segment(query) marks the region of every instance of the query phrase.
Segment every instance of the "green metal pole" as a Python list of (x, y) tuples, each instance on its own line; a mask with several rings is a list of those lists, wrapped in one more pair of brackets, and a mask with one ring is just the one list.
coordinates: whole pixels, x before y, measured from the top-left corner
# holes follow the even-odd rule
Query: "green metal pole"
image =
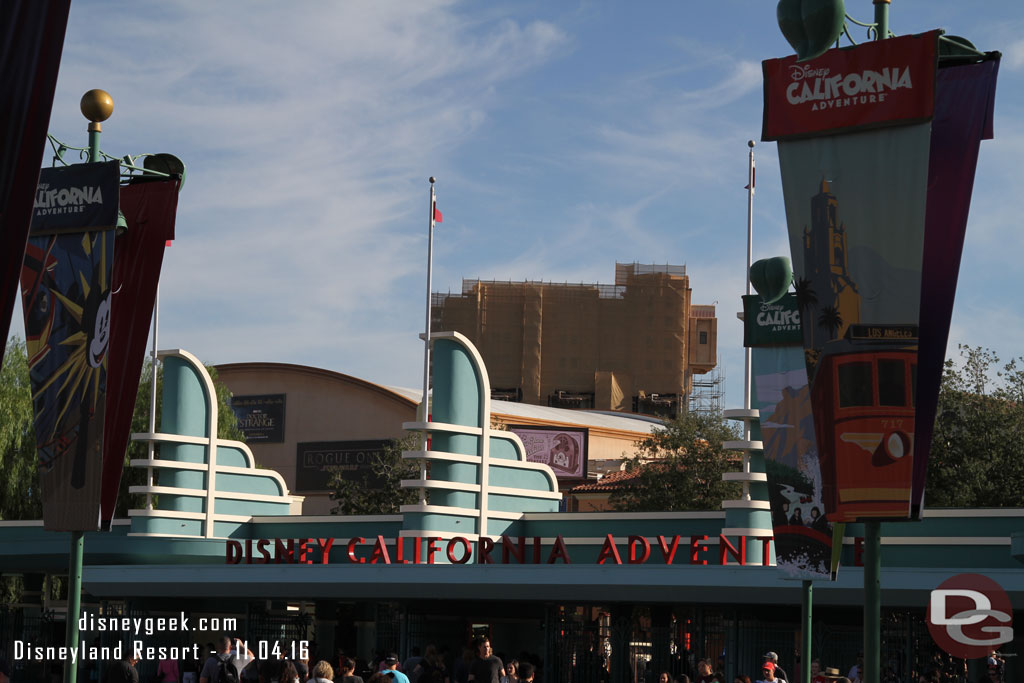
[(801, 638), (801, 658), (800, 662), (801, 674), (800, 683), (810, 683), (811, 679), (812, 617), (813, 595), (813, 584), (811, 580), (802, 580), (801, 618), (802, 629)]
[(93, 124), (91, 121), (89, 128), (89, 163), (100, 161), (100, 140), (101, 130), (98, 122)]
[[(76, 651), (79, 646), (79, 626), (84, 547), (84, 531), (71, 531), (71, 541), (69, 559), (68, 593), (66, 623), (66, 646)], [(100, 160), (100, 149), (101, 121), (109, 117), (113, 105), (111, 100), (108, 109), (103, 106), (97, 94), (101, 93), (109, 100), (108, 94), (93, 90), (84, 96), (81, 104), (82, 112), (90, 122), (88, 127), (89, 137), (89, 162), (96, 162)], [(73, 658), (69, 657), (64, 666), (64, 683), (75, 683), (77, 678), (77, 657)]]
[(880, 657), (881, 601), (880, 578), (881, 569), (880, 544), (880, 521), (869, 521), (864, 524), (865, 528), (864, 551), (863, 555), (864, 563), (864, 660), (863, 683), (880, 683)]
[(878, 31), (876, 39), (881, 40), (889, 38), (889, 12), (890, 0), (874, 0), (875, 23)]
[[(80, 531), (72, 531), (71, 537), (66, 625), (66, 645), (73, 650), (77, 650), (79, 645), (79, 633), (80, 601), (83, 562), (84, 532)], [(75, 683), (77, 676), (77, 657), (70, 657), (65, 661), (64, 674), (64, 683)]]

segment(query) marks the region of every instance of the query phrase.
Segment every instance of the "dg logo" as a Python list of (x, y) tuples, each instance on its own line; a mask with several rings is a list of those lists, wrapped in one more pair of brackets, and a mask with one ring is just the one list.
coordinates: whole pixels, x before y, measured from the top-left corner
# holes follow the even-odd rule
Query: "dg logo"
[(986, 576), (978, 574), (961, 574), (949, 578), (931, 592), (928, 606), (927, 623), (932, 638), (938, 646), (953, 656), (968, 659), (985, 657), (1000, 645), (1013, 639), (1012, 619), (1013, 609), (1008, 595), (998, 583)]

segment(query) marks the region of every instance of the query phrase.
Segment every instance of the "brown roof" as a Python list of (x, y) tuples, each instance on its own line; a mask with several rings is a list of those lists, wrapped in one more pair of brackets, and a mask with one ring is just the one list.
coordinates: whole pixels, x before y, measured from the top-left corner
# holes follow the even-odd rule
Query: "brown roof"
[(603, 492), (608, 492), (613, 491), (621, 487), (637, 477), (640, 472), (634, 471), (630, 471), (621, 470), (611, 472), (607, 474), (599, 480), (582, 484), (570, 489), (570, 493)]

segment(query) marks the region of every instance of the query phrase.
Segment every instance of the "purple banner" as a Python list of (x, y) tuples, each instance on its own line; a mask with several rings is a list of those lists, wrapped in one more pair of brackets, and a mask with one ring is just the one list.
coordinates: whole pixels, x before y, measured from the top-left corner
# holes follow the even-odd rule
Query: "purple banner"
[(518, 425), (509, 425), (509, 431), (515, 434), (523, 441), (528, 461), (546, 464), (552, 469), (559, 480), (585, 480), (587, 471), (587, 454), (588, 431), (584, 429), (555, 428)]
[(937, 407), (938, 396), (979, 150), (981, 140), (993, 138), (992, 122), (999, 60), (995, 58), (978, 64), (943, 68), (939, 71), (930, 149), (920, 312), (920, 342), (918, 354), (917, 407), (916, 439), (913, 459), (912, 517), (919, 518), (923, 503), (927, 464)]
[[(6, 341), (17, 293), (20, 272), (30, 226), (31, 214), (52, 105), (71, 0), (5, 0), (0, 7), (0, 88), (5, 96), (5, 104), (0, 109), (0, 339)], [(0, 345), (0, 362), (5, 348)]]

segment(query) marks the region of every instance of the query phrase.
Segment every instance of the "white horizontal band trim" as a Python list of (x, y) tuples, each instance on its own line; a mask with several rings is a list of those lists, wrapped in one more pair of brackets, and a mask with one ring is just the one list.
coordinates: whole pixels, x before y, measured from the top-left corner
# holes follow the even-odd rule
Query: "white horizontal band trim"
[(403, 429), (411, 431), (423, 431), (474, 435), (478, 436), (483, 434), (483, 430), (478, 427), (473, 427), (446, 423), (432, 422), (407, 422), (402, 425)]
[(532, 512), (525, 513), (525, 519), (539, 521), (550, 521), (554, 519), (561, 521), (576, 521), (600, 519), (606, 522), (612, 522), (622, 520), (678, 520), (701, 519), (724, 519), (725, 513), (721, 511), (653, 512), (631, 512), (623, 513), (602, 511), (600, 515), (588, 512), (584, 513)]
[[(164, 510), (147, 510), (143, 509), (137, 510), (133, 509), (128, 511), (129, 517), (143, 517), (188, 520), (197, 520), (201, 521), (207, 519), (207, 514), (202, 512), (191, 512)], [(252, 521), (252, 515), (235, 515), (218, 513), (209, 516), (212, 521), (237, 522), (244, 523)]]
[(184, 540), (188, 540), (192, 539), (197, 540), (228, 540), (227, 537), (217, 537), (215, 536), (210, 538), (200, 535), (172, 534), (164, 533), (130, 532), (129, 532), (125, 536), (134, 537), (161, 538), (170, 538)]
[(156, 468), (175, 469), (208, 472), (208, 466), (204, 463), (198, 463), (165, 459), (133, 459), (129, 461), (132, 467), (145, 468)]
[[(129, 493), (148, 494), (155, 494), (176, 495), (205, 498), (207, 494), (207, 489), (190, 489), (174, 487), (137, 485), (129, 487)], [(219, 499), (247, 500), (266, 502), (292, 503), (290, 497), (278, 495), (220, 491), (215, 491), (215, 497)]]
[(458, 462), (478, 464), (482, 461), (479, 455), (473, 455), (460, 454), (438, 451), (420, 451), (403, 451), (402, 454), (403, 459), (411, 459), (435, 461), (443, 461)]
[(740, 408), (738, 409), (731, 409), (723, 410), (722, 413), (723, 417), (730, 419), (737, 419), (742, 420), (759, 418), (759, 409), (746, 409)]
[(967, 509), (943, 508), (938, 509), (924, 508), (922, 517), (952, 518), (963, 517), (1020, 517), (1024, 518), (1024, 508), (1007, 508)]
[(443, 489), (479, 493), (481, 488), (479, 484), (474, 484), (430, 479), (426, 480), (418, 479), (413, 479), (409, 480), (401, 480), (400, 484), (401, 488)]
[(196, 520), (201, 521), (207, 518), (206, 512), (193, 512), (181, 511), (134, 509), (130, 509), (128, 513), (130, 517), (140, 517), (161, 518), (185, 520)]
[(331, 522), (339, 524), (390, 522), (402, 522), (402, 515), (368, 515), (338, 516), (330, 515), (308, 516), (290, 516), (286, 515), (280, 516), (261, 516), (252, 516), (252, 523), (257, 524), (293, 524), (298, 522), (307, 523), (316, 523)]
[(488, 512), (488, 518), (493, 518), (516, 521), (523, 519), (525, 513), (521, 512), (514, 512), (500, 511), (489, 509)]
[(722, 479), (724, 481), (755, 482), (767, 482), (767, 477), (765, 473), (753, 472), (728, 472), (723, 474)]
[[(422, 538), (435, 537), (441, 538), (447, 540), (458, 537), (466, 538), (467, 540), (474, 541), (479, 540), (479, 535), (475, 533), (469, 533), (441, 531), (405, 530), (401, 530), (398, 537), (405, 538), (414, 538), (418, 537)], [(410, 547), (409, 551), (411, 555), (412, 551)]]
[[(919, 546), (930, 545), (940, 546), (949, 545), (976, 546), (1012, 546), (1012, 538), (995, 536), (989, 537), (947, 537), (943, 536), (923, 537), (883, 536), (880, 540), (883, 545), (915, 545)], [(854, 537), (844, 536), (843, 541), (844, 545), (856, 543)]]
[(411, 504), (400, 506), (400, 510), (403, 514), (410, 513), (438, 514), (465, 517), (476, 519), (479, 515), (479, 510), (472, 508), (464, 508), (453, 506)]
[(555, 500), (561, 500), (562, 494), (558, 492), (542, 491), (508, 487), (490, 486), (487, 492), (492, 495), (503, 495), (518, 496), (530, 498), (537, 498)]
[(744, 450), (748, 451), (763, 450), (763, 441), (743, 440), (732, 440), (730, 441), (724, 441), (722, 444), (722, 450)]
[(772, 529), (746, 528), (724, 528), (720, 530), (719, 535), (729, 537), (736, 536), (759, 537), (773, 537), (774, 533)]
[(213, 440), (208, 437), (172, 434), (168, 433), (148, 433), (133, 433), (131, 438), (136, 441), (162, 443), (175, 443), (206, 446), (211, 444)]
[(770, 505), (769, 501), (757, 500), (730, 500), (726, 501), (723, 501), (721, 505), (723, 509), (743, 509), (766, 510), (770, 510)]

